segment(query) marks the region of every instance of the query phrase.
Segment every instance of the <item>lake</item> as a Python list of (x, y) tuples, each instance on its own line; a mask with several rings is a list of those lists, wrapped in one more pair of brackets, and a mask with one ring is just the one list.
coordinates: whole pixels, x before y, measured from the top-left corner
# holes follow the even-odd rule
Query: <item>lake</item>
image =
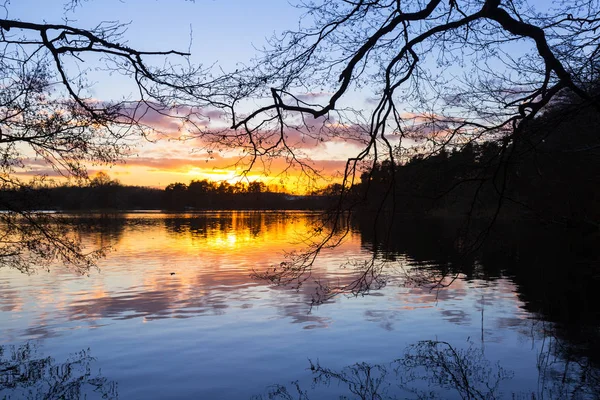
[[(551, 399), (600, 397), (600, 313), (595, 303), (600, 284), (598, 236), (580, 236), (514, 225), (498, 227), (474, 253), (465, 256), (456, 237), (456, 223), (441, 220), (396, 222), (392, 231), (382, 229), (368, 217), (349, 221), (347, 237), (339, 247), (322, 250), (302, 285), (275, 285), (255, 275), (288, 265), (283, 252), (303, 251), (307, 234), (314, 233), (318, 214), (307, 212), (246, 212), (183, 214), (134, 213), (104, 218), (88, 218), (80, 239), (91, 248), (108, 245), (110, 252), (84, 277), (57, 264), (29, 276), (9, 269), (0, 269), (0, 398), (68, 399), (87, 398), (157, 399), (174, 398), (213, 399), (327, 399), (464, 398)], [(351, 286), (369, 265), (368, 288)]]

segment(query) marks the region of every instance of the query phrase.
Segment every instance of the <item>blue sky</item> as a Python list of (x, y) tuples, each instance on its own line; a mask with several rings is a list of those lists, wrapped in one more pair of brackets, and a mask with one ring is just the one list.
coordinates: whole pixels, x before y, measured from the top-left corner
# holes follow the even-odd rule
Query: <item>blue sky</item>
[[(64, 12), (65, 0), (13, 0), (8, 4), (9, 18), (33, 22), (63, 23), (65, 16), (70, 19), (69, 24), (84, 28), (90, 28), (104, 21), (112, 21), (131, 22), (125, 37), (132, 47), (143, 50), (164, 50), (171, 49), (187, 51), (190, 44), (190, 33), (192, 38), (191, 49), (193, 63), (209, 65), (217, 63), (225, 68), (235, 68), (235, 63), (247, 61), (257, 53), (255, 48), (265, 43), (265, 38), (289, 28), (296, 26), (301, 12), (284, 0), (198, 0), (194, 2), (182, 0), (98, 0), (86, 1), (73, 12)], [(116, 88), (104, 86), (105, 90), (99, 86), (95, 95), (106, 98)]]
[(275, 31), (280, 31), (297, 23), (300, 12), (284, 0), (262, 0), (258, 1), (238, 0), (198, 0), (194, 2), (182, 0), (96, 0), (84, 2), (73, 12), (64, 13), (64, 0), (13, 0), (8, 5), (9, 17), (32, 21), (61, 22), (65, 16), (73, 20), (72, 24), (84, 27), (89, 27), (101, 22), (118, 19), (123, 22), (132, 21), (127, 37), (131, 44), (137, 47), (173, 46), (178, 43), (187, 48), (191, 25), (194, 32), (194, 52), (199, 60), (215, 60), (226, 61), (240, 58), (235, 54), (248, 56), (255, 53), (250, 45), (254, 42), (262, 42), (264, 37)]

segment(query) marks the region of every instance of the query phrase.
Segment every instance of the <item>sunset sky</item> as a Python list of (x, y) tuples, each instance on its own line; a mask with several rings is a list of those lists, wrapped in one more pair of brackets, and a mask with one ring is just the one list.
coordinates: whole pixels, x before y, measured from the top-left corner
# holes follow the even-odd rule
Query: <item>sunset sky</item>
[[(245, 0), (204, 0), (193, 2), (188, 1), (108, 0), (83, 2), (74, 12), (64, 12), (64, 0), (18, 0), (8, 5), (8, 18), (24, 20), (32, 22), (62, 23), (66, 14), (73, 26), (91, 28), (103, 21), (131, 22), (124, 38), (131, 47), (144, 50), (191, 50), (193, 63), (208, 65), (217, 64), (227, 70), (233, 70), (238, 62), (248, 62), (265, 43), (265, 38), (275, 33), (297, 26), (301, 11), (282, 0), (249, 1)], [(210, 157), (193, 141), (182, 142), (163, 138), (156, 143), (137, 143), (130, 157), (113, 167), (89, 166), (90, 175), (102, 170), (125, 184), (162, 187), (174, 182), (188, 182), (193, 179), (237, 180), (242, 169), (231, 167), (239, 159), (235, 151)], [(355, 153), (358, 147), (352, 143), (342, 142), (317, 143), (300, 139), (295, 142), (314, 162), (315, 167), (326, 176), (333, 176), (344, 167), (346, 157)], [(87, 77), (95, 83), (92, 94), (98, 100), (117, 99), (136, 92), (131, 80), (113, 74), (109, 78), (92, 70)], [(285, 186), (288, 191), (303, 191), (304, 183), (294, 178), (294, 171), (285, 181), (278, 174), (286, 165), (284, 160), (275, 160), (269, 168), (269, 177), (264, 176), (261, 166), (248, 176), (250, 180), (261, 178), (269, 185)], [(175, 137), (178, 131), (178, 122), (158, 116), (153, 122)], [(53, 177), (58, 174), (46, 166), (31, 164), (32, 172)], [(216, 116), (211, 122), (224, 125)], [(363, 99), (355, 96), (359, 104)]]
[[(248, 65), (267, 43), (266, 39), (284, 31), (297, 29), (303, 11), (283, 0), (199, 0), (195, 1), (175, 0), (85, 0), (73, 11), (65, 11), (66, 0), (19, 0), (6, 4), (6, 18), (41, 23), (64, 23), (66, 18), (69, 25), (91, 29), (103, 22), (116, 20), (129, 24), (122, 40), (129, 46), (139, 50), (154, 51), (177, 50), (191, 53), (190, 64), (212, 67), (214, 71), (232, 72), (243, 64)], [(188, 182), (194, 179), (226, 180), (232, 183), (238, 180), (245, 168), (237, 163), (241, 153), (233, 147), (224, 152), (206, 153), (206, 143), (193, 137), (185, 142), (175, 139), (186, 134), (186, 126), (179, 121), (156, 113), (149, 113), (144, 117), (146, 122), (162, 131), (164, 135), (155, 142), (140, 141), (133, 144), (132, 151), (122, 162), (112, 166), (89, 165), (90, 176), (102, 170), (125, 184), (158, 187), (164, 187), (173, 182)], [(316, 120), (308, 123), (330, 129), (348, 129), (342, 136), (350, 140), (341, 140), (338, 135), (327, 135), (324, 140), (309, 138), (299, 130), (289, 132), (289, 144), (312, 162), (312, 166), (326, 178), (316, 183), (322, 186), (338, 180), (348, 157), (354, 157), (362, 149), (360, 129), (340, 124), (333, 115), (328, 121)], [(117, 73), (108, 74), (100, 69), (103, 65), (87, 58), (78, 67), (87, 69), (87, 79), (93, 85), (89, 96), (98, 101), (137, 99), (137, 88), (132, 80)], [(307, 192), (306, 181), (297, 179), (300, 172), (291, 170), (284, 177), (280, 174), (288, 165), (287, 159), (276, 158), (268, 165), (256, 165), (245, 179), (251, 180), (260, 179), (270, 186), (295, 192)], [(367, 116), (374, 106), (373, 97), (379, 95), (377, 85), (364, 85), (367, 87), (349, 89), (336, 104), (337, 108), (349, 106)], [(422, 61), (432, 74), (446, 74), (453, 79), (467, 73), (469, 65), (436, 66), (436, 55), (429, 52)], [(199, 105), (205, 129), (229, 127), (231, 122), (216, 110)], [(58, 173), (36, 159), (28, 164), (29, 170), (19, 173), (25, 178), (33, 174), (57, 177)], [(532, 41), (521, 40), (510, 43), (509, 59), (531, 52)], [(294, 93), (315, 101), (324, 100), (331, 93), (321, 92), (316, 89), (307, 93)], [(445, 133), (443, 128), (422, 125), (429, 129), (421, 133), (430, 137)], [(422, 118), (408, 109), (401, 109), (401, 117), (405, 120)], [(258, 103), (245, 104), (249, 111), (256, 109)], [(531, 5), (543, 4), (542, 0), (534, 0)], [(496, 62), (495, 68), (503, 69), (501, 63)], [(164, 60), (159, 57), (156, 61), (159, 66)], [(431, 104), (432, 115), (437, 104)], [(466, 59), (470, 61), (477, 62), (476, 58)]]

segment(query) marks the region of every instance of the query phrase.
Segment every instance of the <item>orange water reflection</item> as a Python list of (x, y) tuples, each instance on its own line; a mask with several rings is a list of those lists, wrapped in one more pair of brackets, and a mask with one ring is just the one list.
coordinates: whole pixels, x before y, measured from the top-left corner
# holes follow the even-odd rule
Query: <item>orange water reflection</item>
[[(100, 326), (112, 320), (140, 319), (145, 322), (165, 318), (187, 318), (202, 315), (219, 315), (264, 307), (277, 310), (276, 314), (308, 329), (329, 326), (331, 317), (309, 312), (318, 282), (340, 286), (353, 280), (357, 272), (351, 268), (340, 268), (344, 263), (371, 258), (372, 252), (365, 248), (359, 233), (351, 230), (342, 246), (324, 251), (319, 257), (310, 280), (297, 290), (271, 286), (252, 277), (252, 272), (261, 271), (284, 260), (284, 251), (305, 249), (302, 239), (313, 232), (319, 214), (307, 212), (216, 212), (198, 214), (128, 214), (106, 219), (85, 219), (82, 241), (90, 247), (111, 246), (112, 250), (99, 263), (99, 271), (92, 270), (88, 277), (81, 277), (59, 266), (53, 267), (52, 272), (28, 276), (11, 271), (0, 276), (0, 288), (7, 287), (0, 297), (0, 309), (14, 316), (18, 310), (33, 310), (33, 319), (22, 322), (27, 326), (11, 323), (14, 335), (25, 330), (30, 337), (52, 336), (63, 330)], [(386, 297), (394, 305), (383, 311), (375, 304), (364, 312), (365, 320), (379, 323), (390, 330), (398, 314), (437, 307), (443, 318), (457, 324), (468, 322), (470, 312), (461, 310), (458, 302), (467, 296), (466, 283), (459, 279), (450, 288), (434, 292), (430, 288), (403, 286), (403, 276), (399, 274), (390, 278), (395, 291)], [(401, 256), (398, 269), (410, 271), (411, 261)], [(502, 291), (512, 296), (515, 287), (507, 283)], [(439, 307), (440, 303), (450, 304), (450, 308)]]
[[(41, 272), (32, 276), (21, 275), (13, 271), (4, 271), (0, 284), (12, 288), (3, 292), (0, 302), (3, 311), (12, 312), (23, 309), (25, 303), (35, 308), (34, 330), (28, 329), (30, 336), (49, 336), (58, 329), (76, 329), (82, 325), (93, 326), (103, 319), (142, 319), (183, 318), (206, 314), (219, 315), (229, 308), (246, 309), (265, 303), (281, 305), (282, 315), (304, 323), (324, 325), (326, 320), (307, 315), (307, 305), (312, 294), (309, 286), (298, 293), (281, 290), (269, 290), (265, 283), (251, 277), (252, 271), (260, 271), (284, 260), (284, 251), (305, 248), (301, 241), (312, 228), (312, 223), (318, 215), (313, 213), (218, 212), (199, 214), (128, 214), (109, 219), (85, 219), (82, 240), (88, 247), (111, 246), (111, 251), (99, 263), (99, 270), (92, 270), (88, 277), (82, 277), (59, 266), (54, 266), (50, 273)], [(351, 233), (345, 243), (333, 256), (325, 257), (318, 267), (321, 271), (331, 270), (334, 275), (340, 261), (348, 254), (360, 254), (360, 239)], [(69, 320), (57, 329), (55, 321)], [(284, 302), (277, 300), (283, 297), (289, 298)]]

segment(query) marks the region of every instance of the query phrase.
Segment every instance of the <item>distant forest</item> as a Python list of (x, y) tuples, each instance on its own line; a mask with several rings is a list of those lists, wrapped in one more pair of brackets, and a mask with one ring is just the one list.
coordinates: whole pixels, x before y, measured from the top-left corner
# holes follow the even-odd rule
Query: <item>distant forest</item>
[(9, 205), (16, 209), (74, 211), (111, 211), (144, 210), (188, 211), (214, 209), (324, 209), (331, 201), (330, 196), (325, 196), (322, 191), (309, 196), (302, 196), (271, 192), (264, 183), (255, 181), (247, 184), (240, 182), (233, 185), (226, 182), (215, 182), (207, 180), (192, 180), (189, 184), (179, 183), (170, 184), (164, 189), (122, 185), (116, 180), (112, 180), (106, 173), (99, 173), (89, 181), (87, 185), (71, 185), (37, 188), (24, 187), (20, 190), (6, 191), (0, 192), (0, 209), (10, 209)]
[(264, 183), (258, 181), (232, 184), (205, 180), (193, 180), (189, 184), (179, 183), (170, 184), (164, 190), (142, 187), (124, 186), (103, 173), (96, 175), (84, 186), (64, 186), (45, 188), (29, 188), (0, 192), (0, 209), (31, 209), (72, 211), (153, 209), (177, 211), (216, 209), (325, 209), (336, 206), (345, 209), (392, 212), (412, 217), (429, 216), (527, 216), (550, 222), (596, 229), (600, 220), (600, 134), (600, 120), (598, 112), (590, 106), (575, 102), (574, 97), (567, 94), (557, 104), (553, 104), (516, 137), (509, 141), (470, 141), (459, 147), (442, 147), (426, 154), (417, 154), (405, 163), (382, 162), (364, 171), (358, 184), (344, 190), (344, 202), (339, 202), (343, 187), (337, 183), (305, 196), (271, 192)]
[(472, 140), (459, 147), (451, 148), (443, 147), (426, 155), (416, 155), (404, 164), (381, 163), (362, 174), (360, 187), (355, 191), (364, 205), (372, 210), (385, 210), (413, 216), (422, 215), (485, 217), (529, 217), (546, 222), (597, 230), (600, 218), (600, 113), (593, 106), (577, 101), (575, 96), (566, 93), (554, 104), (549, 105), (545, 111), (510, 140), (500, 137), (494, 141), (482, 141)]

